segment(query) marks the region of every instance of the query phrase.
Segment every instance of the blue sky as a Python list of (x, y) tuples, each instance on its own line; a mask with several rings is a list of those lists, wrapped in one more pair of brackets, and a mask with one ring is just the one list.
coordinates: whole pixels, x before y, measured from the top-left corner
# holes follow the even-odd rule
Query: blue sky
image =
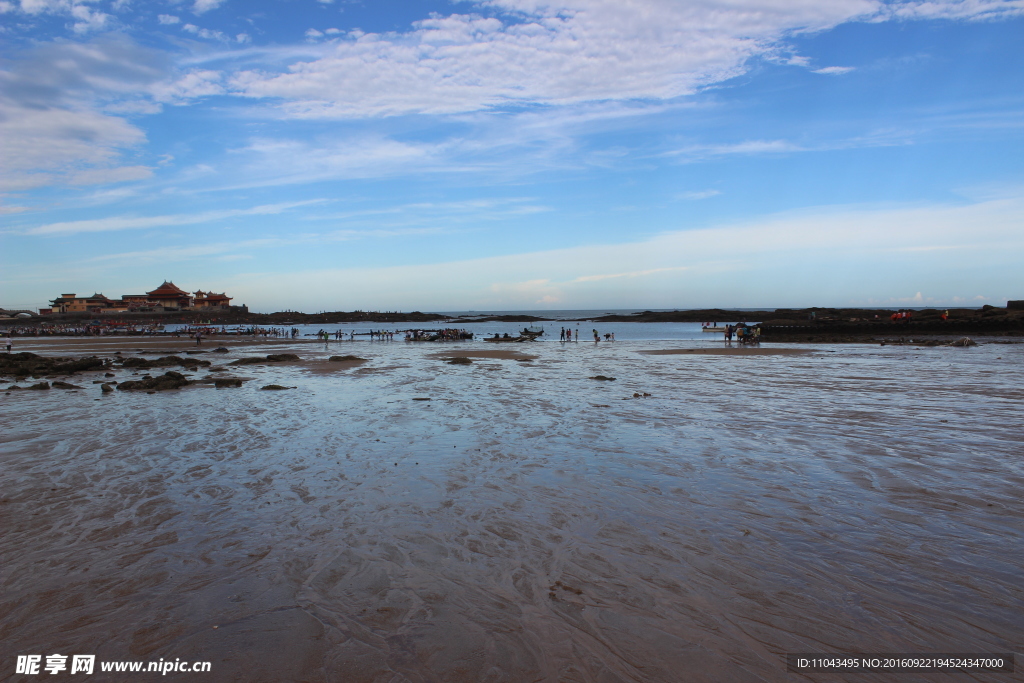
[(476, 2), (301, 0), (0, 0), (0, 306), (39, 307), (61, 292), (135, 294), (169, 279), (185, 288), (224, 291), (256, 310), (426, 310), (1001, 304), (1024, 295), (1024, 0), (487, 0)]

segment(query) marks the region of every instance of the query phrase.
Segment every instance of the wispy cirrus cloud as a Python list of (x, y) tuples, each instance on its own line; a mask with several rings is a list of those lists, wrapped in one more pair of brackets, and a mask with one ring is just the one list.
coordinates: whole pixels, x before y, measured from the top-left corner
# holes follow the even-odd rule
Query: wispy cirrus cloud
[(144, 229), (173, 226), (194, 225), (244, 216), (279, 214), (298, 207), (321, 203), (328, 200), (319, 199), (303, 201), (263, 205), (245, 209), (240, 209), (209, 211), (189, 214), (178, 214), (154, 216), (125, 216), (86, 220), (51, 223), (19, 231), (25, 235), (59, 235)]

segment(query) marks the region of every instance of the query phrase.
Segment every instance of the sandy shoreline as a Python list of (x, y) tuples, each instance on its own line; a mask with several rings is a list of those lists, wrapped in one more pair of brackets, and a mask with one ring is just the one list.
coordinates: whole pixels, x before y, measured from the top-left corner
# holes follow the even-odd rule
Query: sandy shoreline
[[(199, 380), (223, 375), (249, 379), (238, 388), (99, 393), (105, 372), (72, 376), (84, 389), (0, 393), (5, 428), (0, 443), (1, 650), (5, 662), (25, 653), (95, 653), (100, 660), (210, 660), (217, 681), (525, 680), (626, 681), (789, 681), (784, 652), (1013, 652), (1024, 637), (1018, 558), (1024, 555), (1024, 516), (1018, 426), (1024, 395), (1017, 382), (1024, 355), (1019, 344), (935, 351), (873, 346), (799, 349), (749, 364), (715, 352), (686, 363), (655, 357), (688, 350), (672, 343), (530, 344), (528, 363), (522, 351), (479, 344), (329, 343), (288, 340), (226, 344), (230, 352), (184, 355), (192, 346), (129, 339), (121, 351), (169, 350), (226, 371), (174, 369)], [(90, 338), (14, 350), (80, 357), (94, 352)], [(232, 366), (232, 360), (293, 352), (301, 360)], [(334, 371), (329, 356), (349, 354), (367, 359)], [(165, 371), (113, 369), (119, 382)], [(450, 367), (445, 358), (475, 353), (482, 362)], [(871, 681), (916, 680), (904, 675), (877, 674)], [(985, 680), (1010, 681), (1013, 675), (991, 674)], [(104, 343), (104, 358), (120, 347)]]

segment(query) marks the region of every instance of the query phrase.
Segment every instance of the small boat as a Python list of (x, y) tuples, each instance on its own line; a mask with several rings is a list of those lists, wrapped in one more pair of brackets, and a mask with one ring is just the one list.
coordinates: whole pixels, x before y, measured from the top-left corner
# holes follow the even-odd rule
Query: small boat
[(702, 326), (702, 332), (719, 333), (726, 333), (726, 326), (717, 326), (717, 324), (713, 326)]

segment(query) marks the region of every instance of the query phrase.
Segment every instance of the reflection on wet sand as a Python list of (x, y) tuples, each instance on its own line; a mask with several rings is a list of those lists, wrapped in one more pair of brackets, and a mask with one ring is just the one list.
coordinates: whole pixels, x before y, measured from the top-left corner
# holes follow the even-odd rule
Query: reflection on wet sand
[[(643, 355), (657, 343), (585, 345), (530, 344), (530, 363), (477, 346), (427, 347), (400, 344), (352, 346), (367, 361), (337, 372), (309, 372), (337, 351), (317, 344), (233, 344), (217, 365), (245, 356), (296, 353), (301, 362), (246, 366), (242, 388), (102, 394), (92, 375), (76, 375), (80, 390), (3, 394), (0, 637), (8, 665), (18, 653), (93, 653), (104, 660), (211, 659), (216, 681), (478, 681), (785, 681), (784, 652), (1019, 652), (1024, 630), (1020, 568), (1023, 558), (1019, 420), (1024, 394), (1016, 381), (1024, 355), (1015, 347), (931, 350), (868, 347), (820, 348), (803, 355)], [(52, 341), (18, 349), (57, 355), (111, 354), (113, 347)], [(963, 674), (875, 675), (871, 680), (967, 681)], [(472, 364), (452, 366), (445, 360), (474, 349)], [(971, 680), (1014, 680), (1012, 674), (986, 674)], [(116, 380), (132, 379), (132, 370), (116, 370)], [(271, 383), (296, 389), (259, 391)]]

